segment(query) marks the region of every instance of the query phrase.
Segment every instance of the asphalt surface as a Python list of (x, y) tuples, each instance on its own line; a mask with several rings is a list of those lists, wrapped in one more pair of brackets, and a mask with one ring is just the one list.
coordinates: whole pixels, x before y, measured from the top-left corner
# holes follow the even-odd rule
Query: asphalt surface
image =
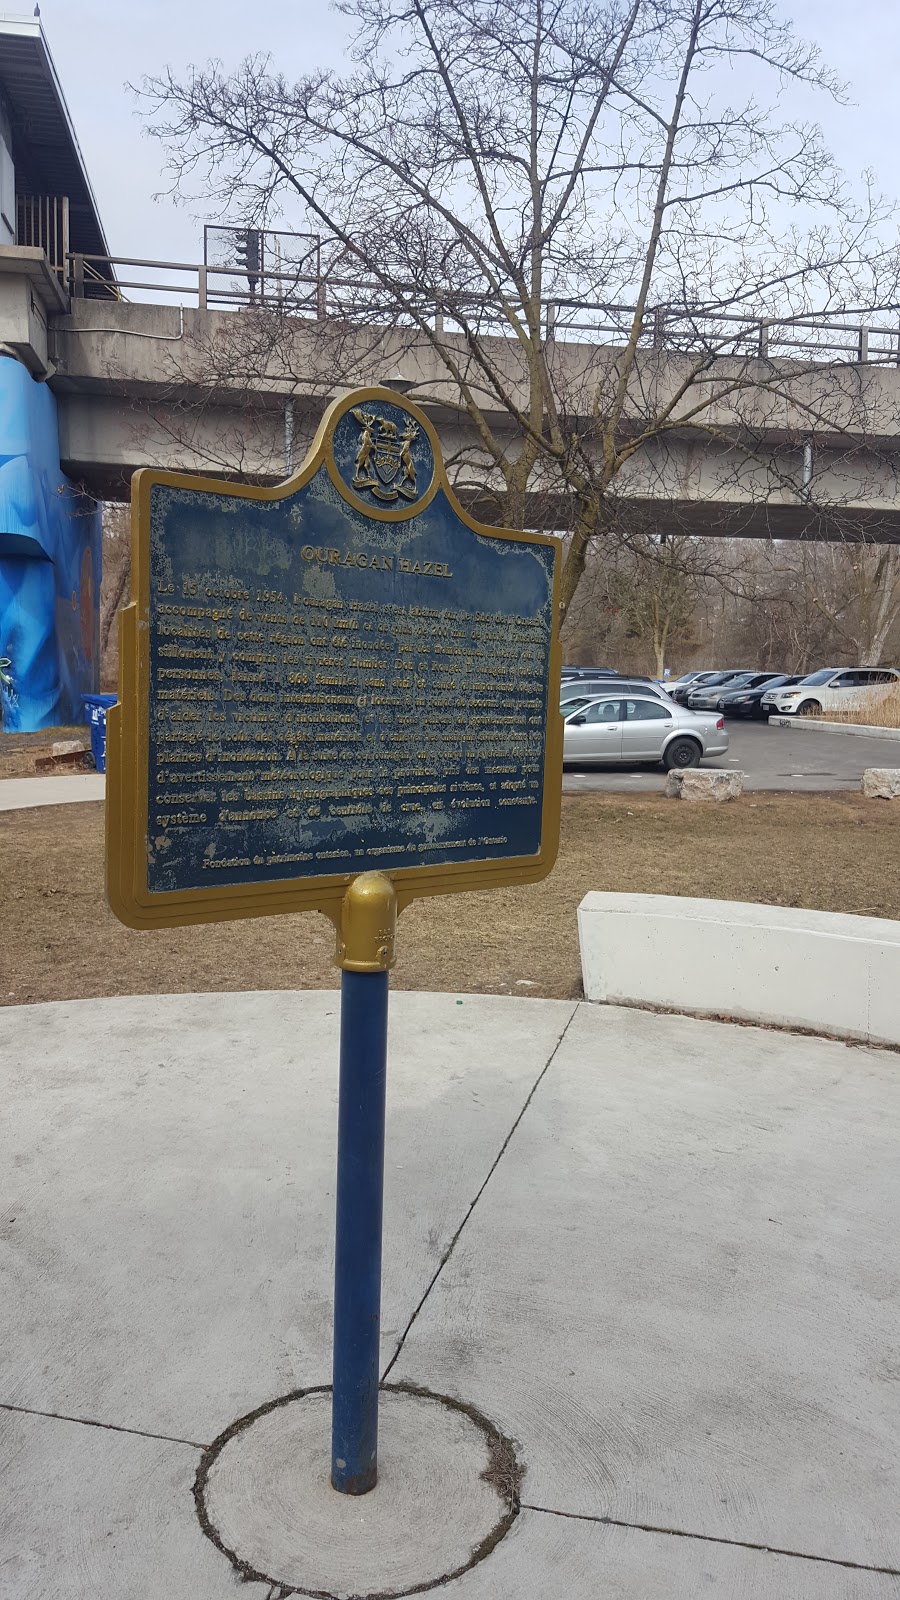
[[(729, 753), (702, 763), (705, 768), (744, 770), (746, 790), (799, 792), (859, 790), (863, 770), (869, 767), (900, 767), (900, 742), (796, 727), (782, 728), (767, 723), (728, 719)], [(566, 767), (563, 786), (564, 792), (662, 792), (666, 776), (662, 769), (636, 765), (612, 768)]]

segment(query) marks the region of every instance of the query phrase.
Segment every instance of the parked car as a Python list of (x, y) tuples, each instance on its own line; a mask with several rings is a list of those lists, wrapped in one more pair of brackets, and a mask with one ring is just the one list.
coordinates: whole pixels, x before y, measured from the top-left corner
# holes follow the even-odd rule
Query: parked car
[(762, 697), (761, 708), (765, 714), (780, 714), (817, 715), (824, 710), (850, 709), (864, 697), (884, 698), (900, 683), (900, 671), (888, 668), (822, 668), (802, 678), (793, 687), (773, 689)]
[(561, 680), (600, 678), (618, 677), (619, 675), (616, 669), (612, 669), (600, 667), (562, 667)]
[(595, 680), (569, 680), (561, 683), (560, 698), (561, 703), (575, 696), (595, 698), (606, 693), (627, 692), (652, 694), (666, 702), (669, 698), (663, 688), (654, 680), (618, 676), (607, 678), (599, 678)]
[(718, 674), (710, 670), (703, 671), (686, 675), (668, 690), (671, 697), (679, 704), (683, 703), (690, 688), (709, 681)]
[(712, 709), (717, 707), (718, 698), (725, 688), (736, 687), (756, 675), (755, 669), (731, 669), (715, 676), (711, 682), (689, 687), (685, 699), (687, 706), (692, 709)]
[(690, 693), (698, 690), (702, 687), (711, 687), (720, 685), (739, 675), (741, 670), (749, 671), (752, 669), (730, 669), (728, 670), (704, 671), (672, 691), (672, 698), (680, 704), (685, 704)]
[(701, 671), (697, 670), (681, 674), (676, 677), (667, 679), (656, 679), (656, 683), (674, 698), (676, 691), (687, 687), (704, 675)]
[(730, 687), (720, 692), (716, 707), (727, 716), (738, 716), (762, 718), (769, 713), (761, 707), (763, 696), (779, 688), (794, 684), (800, 681), (802, 675), (773, 675), (765, 674), (759, 683)]
[(705, 689), (701, 689), (694, 695), (689, 693), (688, 702), (692, 709), (715, 709), (724, 710), (723, 700), (726, 695), (744, 689), (763, 688), (768, 684), (773, 684), (780, 676), (773, 672), (746, 672), (739, 675), (725, 684)]
[(689, 687), (685, 702), (691, 709), (700, 710), (718, 709), (718, 700), (727, 688), (741, 686), (750, 680), (753, 675), (749, 670), (731, 677), (721, 674), (721, 681), (714, 680), (709, 683)]
[(723, 717), (692, 712), (643, 692), (622, 697), (605, 696), (591, 701), (566, 715), (564, 729), (564, 764), (583, 763), (594, 765), (629, 764), (646, 761), (663, 764), (667, 770), (697, 766), (703, 757), (724, 754), (729, 746)]

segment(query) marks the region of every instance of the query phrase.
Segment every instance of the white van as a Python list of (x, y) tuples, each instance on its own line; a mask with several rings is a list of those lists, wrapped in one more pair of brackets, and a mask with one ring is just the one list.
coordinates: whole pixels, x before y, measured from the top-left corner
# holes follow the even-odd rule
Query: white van
[(900, 671), (888, 668), (862, 668), (850, 669), (833, 667), (819, 670), (791, 686), (774, 689), (761, 697), (762, 714), (797, 714), (815, 716), (827, 710), (849, 710), (871, 698), (883, 698), (900, 683)]

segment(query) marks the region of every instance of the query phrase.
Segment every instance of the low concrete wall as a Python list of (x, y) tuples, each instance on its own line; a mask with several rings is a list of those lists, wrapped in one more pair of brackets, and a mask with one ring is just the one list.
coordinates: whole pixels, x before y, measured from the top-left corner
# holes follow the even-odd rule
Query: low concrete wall
[(578, 918), (584, 990), (588, 1001), (642, 1004), (805, 1028), (865, 1041), (900, 1045), (900, 921), (705, 899), (591, 892), (580, 902)]
[(773, 715), (768, 718), (769, 725), (787, 728), (797, 728), (842, 733), (852, 735), (879, 738), (889, 740), (900, 740), (900, 729), (863, 724), (841, 723), (819, 718), (795, 715)]

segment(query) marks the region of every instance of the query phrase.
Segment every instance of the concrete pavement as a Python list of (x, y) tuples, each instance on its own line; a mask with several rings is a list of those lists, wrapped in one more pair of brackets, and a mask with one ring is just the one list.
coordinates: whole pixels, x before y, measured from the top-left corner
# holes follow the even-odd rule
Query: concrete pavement
[[(513, 1442), (525, 1469), (520, 1509), (499, 1543), (441, 1587), (458, 1600), (690, 1600), (703, 1593), (753, 1600), (883, 1600), (900, 1595), (900, 1392), (896, 1349), (899, 1074), (897, 1054), (762, 1030), (569, 1002), (397, 993), (392, 1001), (382, 1354), (386, 1376), (475, 1407)], [(333, 992), (125, 998), (1, 1010), (0, 1241), (0, 1591), (12, 1600), (222, 1600), (235, 1592), (235, 1564), (199, 1525), (191, 1486), (214, 1441), (250, 1411), (329, 1378), (338, 1014)], [(436, 1514), (401, 1496), (397, 1540), (458, 1570), (452, 1527), (472, 1552), (462, 1501), (483, 1494), (464, 1464)], [(302, 1592), (290, 1549), (268, 1540), (266, 1517), (300, 1528), (312, 1488), (298, 1479), (253, 1520), (254, 1548), (273, 1551), (265, 1582), (247, 1578), (250, 1599)], [(400, 1493), (389, 1449), (376, 1499), (333, 1505), (335, 1549)], [(354, 1571), (355, 1594), (384, 1594), (384, 1573)], [(414, 1428), (402, 1448), (407, 1480), (416, 1482)], [(439, 1540), (426, 1533), (434, 1514), (446, 1524)]]
[(0, 780), (0, 811), (9, 810), (28, 809), (42, 806), (91, 801), (105, 798), (105, 775), (96, 773), (37, 777), (29, 777)]

